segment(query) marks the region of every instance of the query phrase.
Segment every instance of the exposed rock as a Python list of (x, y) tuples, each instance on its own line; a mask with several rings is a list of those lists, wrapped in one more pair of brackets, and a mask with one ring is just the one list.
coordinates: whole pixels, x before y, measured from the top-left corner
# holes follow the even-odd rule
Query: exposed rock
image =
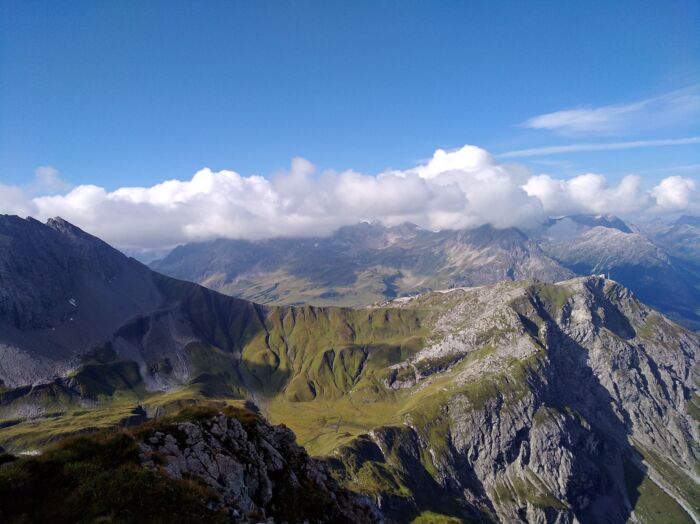
[[(453, 506), (449, 513), (471, 521), (622, 523), (630, 519), (636, 500), (630, 470), (657, 476), (656, 466), (642, 460), (642, 455), (675, 471), (692, 485), (698, 463), (698, 426), (690, 415), (690, 398), (696, 393), (699, 375), (700, 339), (641, 304), (629, 290), (612, 281), (591, 277), (553, 285), (501, 284), (493, 287), (452, 291), (444, 300), (452, 304), (436, 322), (437, 329), (450, 334), (395, 368), (388, 383), (426, 399), (404, 418), (406, 427), (382, 427), (338, 451), (336, 467), (349, 483), (371, 471), (382, 471), (392, 481), (379, 488), (381, 508), (399, 521), (403, 515)], [(435, 302), (435, 294), (397, 302), (397, 307), (424, 307)], [(412, 369), (417, 371), (397, 386), (396, 375)], [(381, 454), (367, 452), (368, 442), (375, 443)], [(682, 507), (691, 508), (694, 501), (680, 499)], [(440, 385), (433, 397), (425, 395)]]
[(296, 444), (294, 434), (284, 426), (270, 426), (257, 416), (244, 412), (242, 418), (230, 417), (222, 413), (209, 417), (180, 422), (146, 432), (139, 446), (143, 467), (160, 471), (174, 479), (197, 478), (216, 494), (215, 502), (210, 504), (213, 510), (223, 509), (238, 522), (259, 522), (358, 523), (382, 522), (383, 518), (369, 498), (360, 496), (340, 487), (328, 473), (323, 463), (308, 456), (304, 449)]

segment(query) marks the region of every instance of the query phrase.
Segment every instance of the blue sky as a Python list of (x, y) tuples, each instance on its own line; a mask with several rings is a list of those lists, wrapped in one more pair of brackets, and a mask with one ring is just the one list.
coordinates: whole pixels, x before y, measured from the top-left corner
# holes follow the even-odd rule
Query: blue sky
[[(148, 185), (170, 178), (188, 178), (203, 166), (267, 175), (301, 155), (323, 168), (352, 169), (374, 174), (386, 168), (406, 168), (427, 157), (438, 147), (450, 149), (473, 143), (494, 153), (566, 144), (680, 138), (700, 135), (698, 114), (656, 123), (653, 109), (615, 130), (572, 132), (560, 129), (531, 129), (521, 124), (538, 115), (577, 108), (625, 105), (696, 87), (700, 79), (700, 6), (697, 1), (479, 2), (192, 2), (54, 2), (5, 0), (0, 8), (0, 182), (19, 184), (32, 180), (37, 166), (52, 165), (72, 184), (95, 183), (110, 189), (125, 185)], [(613, 176), (643, 170), (650, 178), (662, 176), (665, 169), (700, 164), (699, 144), (533, 156), (511, 159), (560, 176), (594, 170)]]

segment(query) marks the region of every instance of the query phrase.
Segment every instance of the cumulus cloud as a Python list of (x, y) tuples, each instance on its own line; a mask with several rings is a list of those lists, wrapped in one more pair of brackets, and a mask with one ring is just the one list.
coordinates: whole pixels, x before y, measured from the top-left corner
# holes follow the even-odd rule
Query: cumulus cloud
[(661, 181), (657, 186), (652, 189), (651, 194), (656, 201), (659, 208), (673, 211), (680, 210), (685, 210), (697, 203), (699, 199), (698, 190), (698, 183), (694, 180), (675, 175), (668, 177)]
[(52, 166), (40, 166), (35, 171), (35, 176), (34, 181), (27, 186), (26, 191), (33, 195), (43, 195), (67, 192), (72, 186), (61, 178), (58, 170)]
[(24, 215), (30, 214), (35, 211), (35, 207), (34, 207), (21, 187), (7, 185), (0, 183), (0, 212), (9, 214)]
[(456, 151), (437, 150), (431, 159), (410, 169), (370, 175), (352, 171), (319, 171), (308, 160), (293, 158), (290, 168), (267, 178), (259, 176), (243, 176), (234, 171), (201, 169), (190, 180), (168, 180), (150, 187), (123, 187), (111, 192), (94, 185), (60, 186), (58, 172), (46, 171), (36, 177), (52, 194), (34, 193), (27, 187), (0, 185), (0, 212), (35, 216), (41, 219), (60, 216), (124, 249), (162, 249), (179, 243), (220, 237), (254, 239), (284, 236), (307, 236), (328, 234), (339, 227), (365, 220), (379, 220), (390, 226), (408, 221), (433, 230), (473, 227), (488, 223), (498, 227), (530, 227), (542, 222), (547, 216), (574, 213), (606, 213), (623, 214), (696, 212), (700, 199), (698, 184), (692, 179), (676, 176), (665, 178), (655, 187), (646, 189), (640, 176), (628, 176), (612, 185), (603, 175), (590, 173), (567, 179), (559, 179), (543, 174), (534, 174), (523, 166), (503, 164), (486, 151), (475, 146), (466, 146)]
[(634, 214), (652, 208), (653, 200), (651, 195), (642, 189), (641, 177), (632, 175), (626, 176), (616, 185), (609, 185), (607, 179), (602, 175), (589, 173), (565, 180), (554, 179), (547, 175), (532, 176), (523, 187), (527, 194), (541, 201), (544, 207), (550, 215), (561, 215), (577, 213), (603, 214), (608, 213), (624, 215)]
[(14, 214), (19, 215), (27, 215), (36, 213), (36, 207), (31, 199), (36, 196), (43, 195), (61, 193), (65, 193), (71, 188), (70, 184), (61, 179), (59, 172), (53, 166), (40, 166), (35, 171), (33, 180), (27, 184), (22, 186), (3, 184), (0, 180), (0, 213)]
[(562, 110), (533, 117), (524, 122), (522, 126), (534, 129), (553, 131), (564, 135), (579, 134), (609, 134), (642, 129), (653, 125), (656, 128), (662, 126), (685, 122), (692, 122), (700, 110), (700, 86), (696, 85), (685, 89), (674, 91), (663, 95), (626, 104)]

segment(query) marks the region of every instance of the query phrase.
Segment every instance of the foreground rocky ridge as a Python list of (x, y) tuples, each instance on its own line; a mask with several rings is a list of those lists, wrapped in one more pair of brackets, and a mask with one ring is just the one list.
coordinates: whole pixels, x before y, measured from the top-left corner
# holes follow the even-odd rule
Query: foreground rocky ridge
[[(104, 520), (111, 522), (199, 522), (203, 521), (244, 523), (307, 522), (369, 523), (383, 520), (376, 507), (366, 498), (340, 487), (329, 475), (323, 463), (310, 457), (296, 443), (293, 433), (285, 427), (269, 425), (260, 417), (246, 410), (229, 408), (222, 412), (200, 408), (121, 432), (112, 432), (70, 439), (48, 450), (43, 456), (15, 460), (5, 455), (0, 472), (0, 518), (5, 522), (91, 522)], [(161, 507), (163, 492), (170, 493)], [(94, 468), (101, 468), (101, 474), (91, 473)], [(50, 478), (42, 478), (50, 472), (54, 475)]]

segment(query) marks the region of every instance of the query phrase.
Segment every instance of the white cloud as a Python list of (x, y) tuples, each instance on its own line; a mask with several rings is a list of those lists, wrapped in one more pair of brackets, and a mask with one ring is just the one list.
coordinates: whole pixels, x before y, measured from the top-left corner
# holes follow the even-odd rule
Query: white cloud
[(685, 138), (673, 139), (663, 139), (632, 141), (605, 143), (588, 143), (570, 144), (562, 146), (555, 146), (535, 148), (511, 151), (498, 155), (499, 158), (524, 157), (546, 155), (553, 155), (567, 153), (587, 151), (610, 150), (635, 149), (640, 148), (696, 144), (700, 143), (700, 136), (694, 136)]
[(36, 209), (29, 200), (27, 196), (21, 187), (7, 185), (0, 183), (0, 212), (9, 214), (26, 215), (33, 213)]
[[(429, 229), (450, 229), (472, 227), (487, 223), (500, 227), (535, 225), (548, 216), (571, 213), (606, 213), (623, 214), (694, 212), (698, 210), (700, 197), (696, 181), (679, 176), (668, 177), (652, 189), (645, 189), (639, 176), (628, 176), (611, 185), (603, 175), (590, 173), (567, 179), (556, 179), (544, 174), (535, 175), (523, 166), (502, 164), (485, 150), (470, 145), (452, 152), (437, 150), (431, 159), (411, 169), (368, 175), (349, 170), (344, 172), (326, 171), (318, 173), (314, 165), (303, 159), (293, 159), (290, 169), (269, 177), (243, 176), (233, 171), (201, 169), (189, 180), (168, 180), (150, 187), (123, 187), (111, 192), (94, 185), (83, 185), (51, 195), (33, 195), (21, 187), (0, 185), (0, 212), (35, 216), (41, 219), (60, 216), (120, 247), (128, 249), (163, 248), (183, 242), (221, 237), (255, 239), (282, 236), (326, 235), (341, 226), (365, 220), (380, 220), (388, 225), (410, 221)], [(58, 174), (50, 174), (47, 179), (52, 182)]]
[(668, 177), (662, 180), (656, 187), (652, 189), (651, 194), (654, 198), (659, 208), (675, 211), (682, 211), (687, 209), (695, 204), (696, 208), (699, 200), (698, 189), (698, 183), (694, 180), (675, 175)]
[(586, 213), (599, 214), (608, 213), (626, 215), (638, 213), (650, 209), (652, 202), (650, 195), (642, 189), (640, 177), (631, 175), (625, 177), (616, 185), (609, 185), (605, 177), (599, 174), (590, 173), (577, 176), (568, 180), (554, 179), (547, 175), (532, 176), (524, 186), (525, 191), (531, 196), (541, 201), (549, 215), (561, 215), (577, 213)]
[(51, 166), (41, 166), (35, 170), (35, 180), (27, 186), (26, 190), (33, 195), (46, 195), (66, 192), (71, 189), (72, 185), (61, 179), (60, 175), (58, 170)]
[(522, 126), (534, 129), (554, 131), (563, 134), (609, 134), (671, 125), (686, 122), (692, 122), (700, 110), (700, 86), (693, 86), (686, 89), (676, 91), (652, 98), (637, 101), (627, 104), (562, 110), (533, 117), (524, 122)]
[(67, 192), (72, 186), (61, 179), (58, 170), (51, 166), (40, 166), (35, 171), (33, 180), (27, 184), (22, 186), (4, 184), (0, 181), (0, 213), (14, 214), (19, 215), (27, 215), (36, 213), (36, 207), (32, 201), (32, 197)]

